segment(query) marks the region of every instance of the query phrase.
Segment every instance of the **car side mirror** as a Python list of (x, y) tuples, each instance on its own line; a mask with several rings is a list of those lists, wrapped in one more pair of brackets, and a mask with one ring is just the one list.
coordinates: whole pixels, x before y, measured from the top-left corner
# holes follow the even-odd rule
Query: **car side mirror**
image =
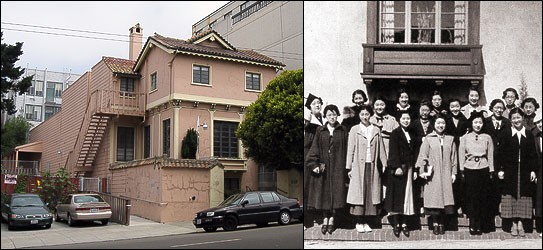
[(8, 209), (10, 206), (10, 205), (6, 203), (5, 205)]
[(248, 200), (244, 200), (241, 204), (243, 207), (249, 203), (249, 201)]

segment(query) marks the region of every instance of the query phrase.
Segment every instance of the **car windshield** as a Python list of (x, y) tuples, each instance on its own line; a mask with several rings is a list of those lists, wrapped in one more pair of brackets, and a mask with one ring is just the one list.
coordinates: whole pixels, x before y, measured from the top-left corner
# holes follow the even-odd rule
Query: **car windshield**
[(230, 196), (222, 202), (219, 206), (238, 205), (243, 197), (244, 195), (242, 193), (238, 193)]
[(75, 196), (74, 199), (74, 203), (82, 203), (99, 202), (103, 202), (103, 200), (100, 196), (96, 195), (86, 195), (82, 196)]
[(12, 199), (12, 207), (26, 207), (37, 206), (41, 207), (45, 205), (44, 204), (39, 197), (17, 197)]

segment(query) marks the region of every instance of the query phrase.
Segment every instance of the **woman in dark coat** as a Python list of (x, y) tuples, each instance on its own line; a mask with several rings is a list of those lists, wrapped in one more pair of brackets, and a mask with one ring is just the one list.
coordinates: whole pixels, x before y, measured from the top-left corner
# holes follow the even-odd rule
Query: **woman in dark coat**
[[(316, 133), (317, 128), (323, 125), (323, 120), (321, 112), (322, 110), (322, 99), (310, 93), (305, 104), (306, 110), (304, 110), (304, 161), (311, 146)], [(304, 212), (304, 229), (313, 226), (313, 222), (314, 218), (313, 211), (307, 209), (307, 190), (309, 189), (308, 185), (310, 181), (311, 176), (310, 171), (304, 171), (304, 208), (306, 208)]]
[[(366, 94), (363, 90), (359, 89), (356, 89), (352, 94), (352, 101), (355, 105), (351, 107), (350, 106), (350, 110), (352, 110), (352, 113), (343, 119), (341, 124), (345, 127), (346, 127), (348, 132), (349, 132), (352, 127), (356, 125), (360, 124), (360, 119), (359, 114), (361, 110), (362, 105), (366, 103), (368, 99)], [(349, 109), (349, 107), (344, 107), (348, 109)], [(344, 115), (346, 115), (346, 112), (344, 112)]]
[[(497, 159), (499, 153), (498, 149), (503, 142), (504, 133), (511, 128), (511, 122), (502, 115), (506, 108), (505, 103), (500, 99), (494, 99), (490, 104), (489, 108), (492, 113), (492, 115), (484, 119), (483, 133), (488, 134), (492, 139), (494, 147), (494, 159)], [(489, 232), (495, 230), (495, 216), (499, 214), (499, 204), (501, 200), (501, 195), (499, 191), (499, 184), (497, 178), (493, 178), (490, 182), (489, 198), (488, 202), (489, 202), (488, 212), (489, 218), (484, 218), (481, 225), (483, 232)]]
[[(537, 184), (537, 188), (535, 200), (536, 208), (535, 215), (538, 219), (538, 223), (541, 223), (542, 213), (542, 206), (543, 198), (542, 191), (543, 193), (542, 186), (543, 179), (542, 174), (543, 167), (542, 156), (543, 143), (542, 134), (543, 129), (542, 126), (542, 112), (540, 111), (536, 113), (534, 120), (534, 124), (537, 126), (532, 130), (534, 136), (536, 148), (538, 159)], [(541, 232), (540, 235), (541, 238)]]
[(325, 107), (324, 112), (327, 122), (322, 126), (317, 128), (313, 142), (306, 159), (305, 170), (310, 172), (312, 176), (309, 180), (307, 206), (322, 212), (324, 218), (321, 230), (323, 234), (327, 233), (332, 234), (335, 230), (334, 217), (339, 209), (344, 208), (346, 204), (346, 187), (345, 183), (346, 177), (346, 158), (348, 135), (346, 128), (337, 122), (337, 118), (340, 113), (336, 105), (329, 105)]
[(388, 175), (387, 180), (386, 198), (384, 204), (385, 209), (389, 214), (389, 220), (393, 227), (394, 236), (399, 237), (401, 230), (407, 238), (409, 235), (409, 230), (406, 223), (406, 216), (414, 214), (413, 190), (412, 186), (413, 178), (413, 168), (415, 164), (416, 158), (414, 154), (414, 135), (409, 129), (411, 119), (409, 111), (400, 111), (399, 116), (400, 127), (396, 128), (391, 135), (389, 148), (390, 152), (388, 160), (387, 168), (384, 172)]
[(505, 134), (503, 143), (499, 150), (500, 150), (498, 165), (498, 175), (499, 179), (503, 180), (502, 187), (502, 198), (500, 208), (501, 218), (512, 219), (513, 223), (511, 230), (512, 236), (525, 236), (522, 220), (528, 219), (532, 219), (532, 214), (533, 202), (532, 198), (535, 193), (534, 184), (536, 177), (535, 171), (537, 170), (537, 154), (533, 135), (523, 124), (524, 112), (518, 108), (514, 108), (510, 113), (510, 118), (512, 126)]

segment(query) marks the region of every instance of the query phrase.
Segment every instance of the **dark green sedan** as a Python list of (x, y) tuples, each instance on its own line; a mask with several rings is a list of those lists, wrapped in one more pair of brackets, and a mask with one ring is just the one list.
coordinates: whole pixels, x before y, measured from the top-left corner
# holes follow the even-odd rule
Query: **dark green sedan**
[(28, 227), (41, 227), (50, 228), (53, 221), (53, 217), (46, 205), (37, 194), (13, 194), (8, 196), (6, 200), (2, 201), (2, 206), (1, 211), (3, 220), (7, 222), (9, 230), (19, 227), (25, 226)]

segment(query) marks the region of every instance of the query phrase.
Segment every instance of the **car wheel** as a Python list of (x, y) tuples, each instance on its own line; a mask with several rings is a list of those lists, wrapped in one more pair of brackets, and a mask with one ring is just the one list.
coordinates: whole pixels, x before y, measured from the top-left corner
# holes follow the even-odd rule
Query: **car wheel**
[(45, 225), (46, 230), (47, 229), (51, 228), (51, 224), (46, 224), (48, 225)]
[(68, 220), (67, 221), (69, 226), (74, 226), (75, 224), (75, 222), (72, 218), (70, 214), (68, 214), (67, 217)]
[(217, 227), (204, 227), (203, 229), (207, 232), (215, 232), (217, 229)]
[(58, 211), (55, 211), (55, 220), (56, 222), (60, 222), (61, 220), (60, 215), (59, 217)]
[(236, 217), (232, 216), (228, 216), (225, 221), (223, 228), (226, 231), (232, 231), (236, 229), (237, 227), (237, 222), (238, 224)]
[(105, 220), (101, 220), (102, 225), (105, 225), (103, 226), (107, 225), (109, 220), (107, 219), (103, 219)]
[(256, 223), (257, 227), (264, 227), (268, 225), (268, 222), (265, 222), (261, 223), (257, 223), (257, 225)]
[(279, 223), (282, 225), (286, 225), (290, 223), (291, 219), (291, 217), (289, 211), (285, 210), (283, 210), (283, 212), (282, 210), (280, 214)]

